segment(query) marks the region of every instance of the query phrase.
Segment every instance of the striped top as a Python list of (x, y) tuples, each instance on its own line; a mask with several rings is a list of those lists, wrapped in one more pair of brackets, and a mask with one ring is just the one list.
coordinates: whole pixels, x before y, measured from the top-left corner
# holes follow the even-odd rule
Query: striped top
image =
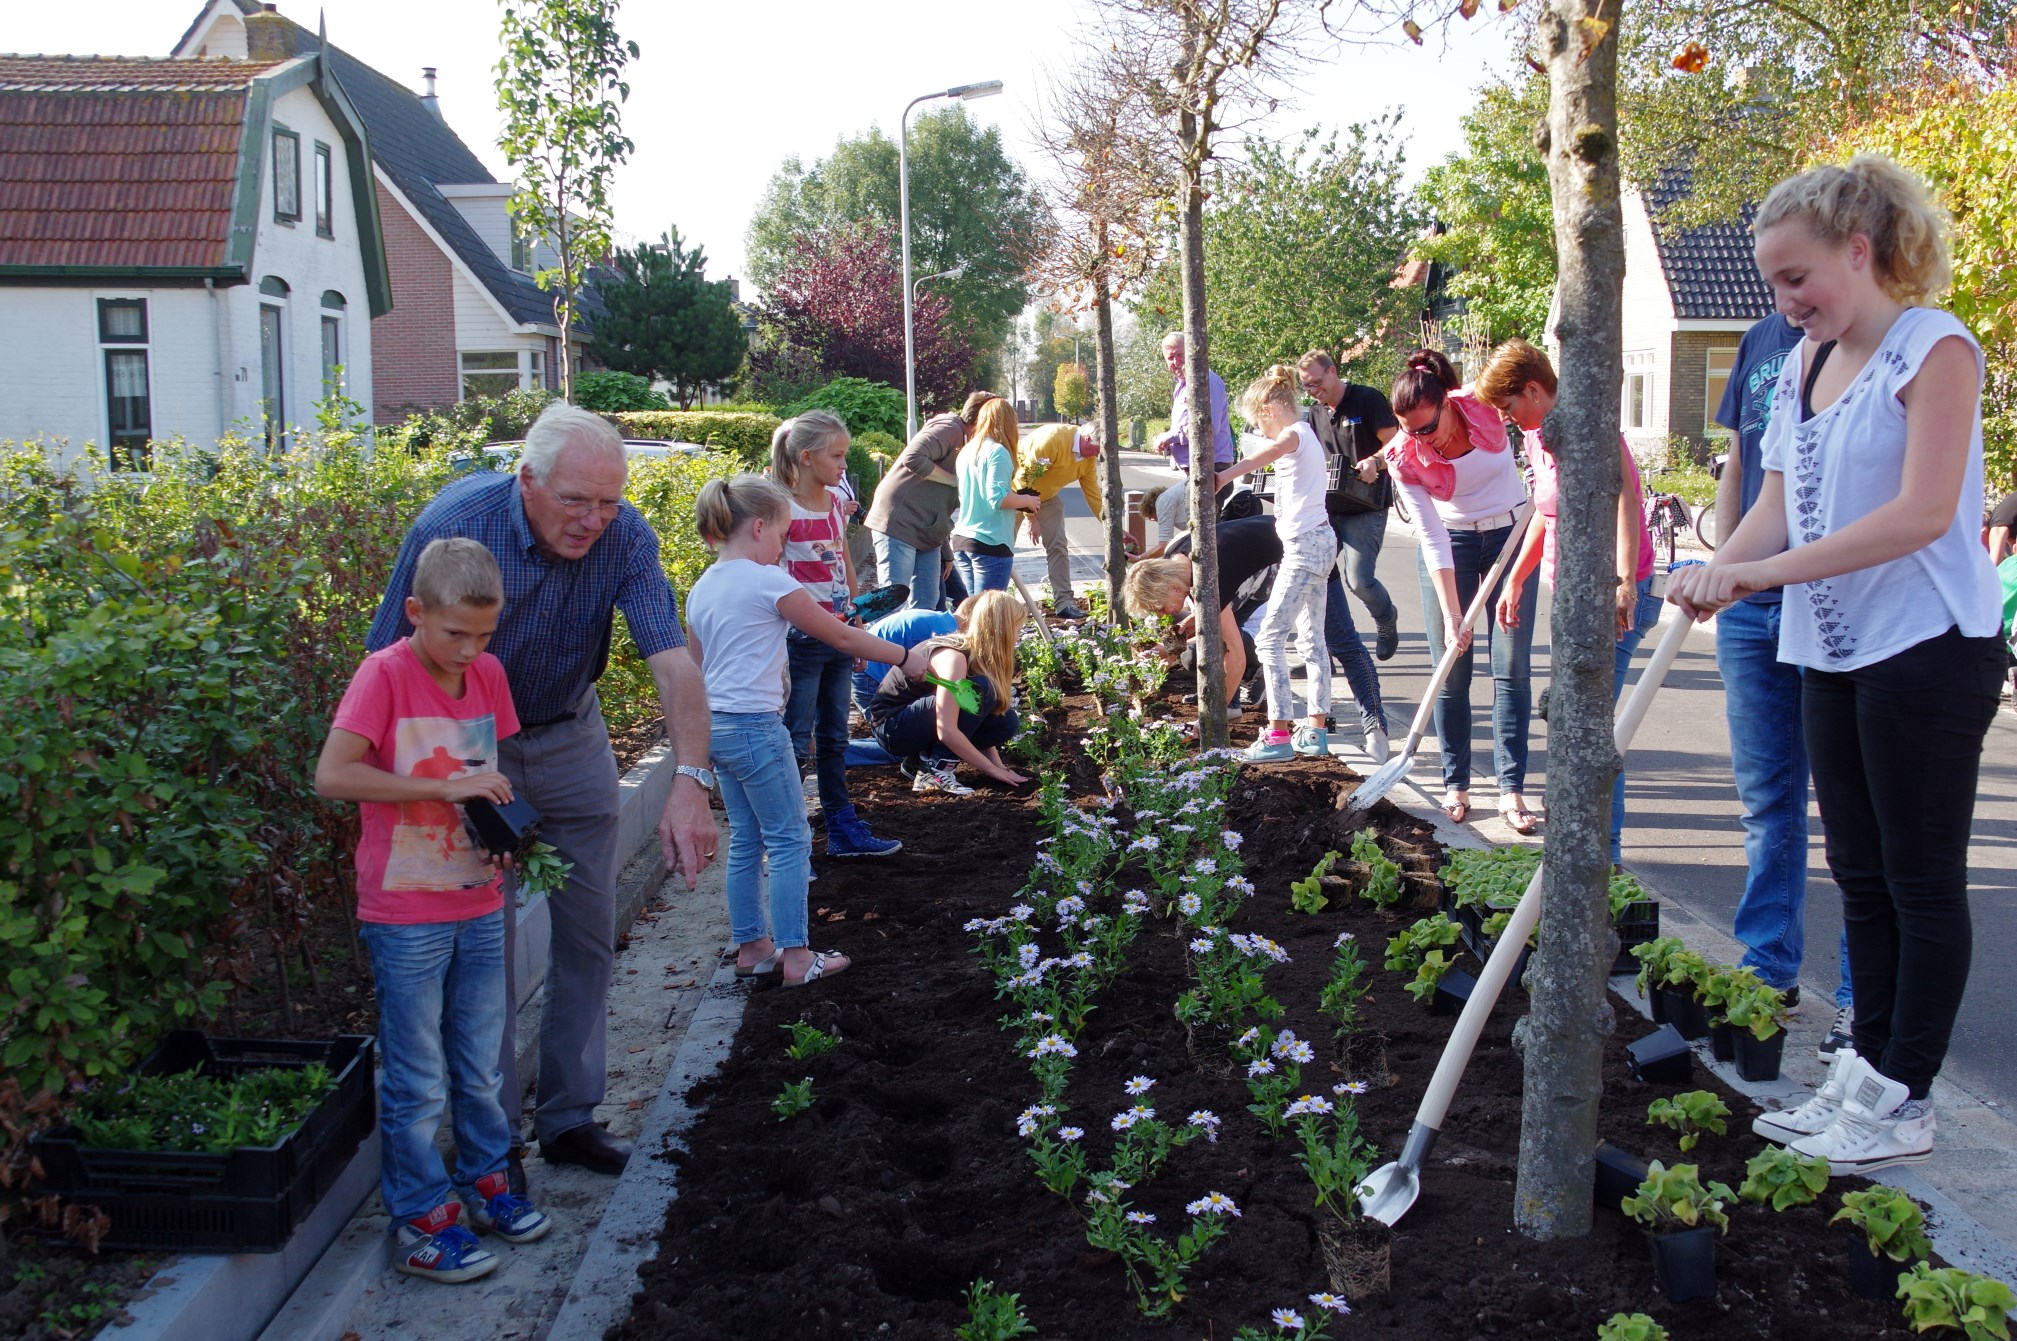
[(791, 519), (782, 558), (783, 566), (819, 605), (840, 614), (846, 610), (851, 596), (845, 568), (845, 525), (839, 510), (839, 491), (828, 486), (828, 506), (823, 512), (805, 508), (794, 496)]

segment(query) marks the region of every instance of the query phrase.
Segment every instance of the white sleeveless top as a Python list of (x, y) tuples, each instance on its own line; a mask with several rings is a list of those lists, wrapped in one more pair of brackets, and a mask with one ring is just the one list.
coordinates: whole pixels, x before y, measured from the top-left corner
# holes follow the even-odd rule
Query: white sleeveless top
[(1324, 449), (1307, 422), (1299, 420), (1291, 426), (1297, 440), (1297, 448), (1275, 460), (1275, 525), (1279, 538), (1285, 542), (1301, 534), (1328, 525), (1325, 497), (1327, 488), (1327, 461)]
[[(1933, 544), (1885, 564), (1786, 588), (1778, 660), (1819, 670), (1844, 673), (1872, 665), (1955, 627), (1965, 636), (1994, 636), (2001, 626), (2000, 584), (1978, 537), (1984, 499), (1982, 420), (1978, 397), (1971, 426), (1969, 459), (1953, 521)], [(1947, 336), (1960, 336), (1983, 367), (1980, 345), (1959, 319), (1937, 308), (1908, 308), (1893, 324), (1863, 370), (1835, 402), (1802, 423), (1797, 409), (1773, 415), (1761, 444), (1763, 469), (1782, 473), (1789, 549), (1814, 543), (1898, 497), (1906, 446), (1906, 414), (1898, 394), (1915, 378), (1932, 346)], [(1799, 408), (1807, 344), (1791, 350), (1781, 371), (1774, 404)]]

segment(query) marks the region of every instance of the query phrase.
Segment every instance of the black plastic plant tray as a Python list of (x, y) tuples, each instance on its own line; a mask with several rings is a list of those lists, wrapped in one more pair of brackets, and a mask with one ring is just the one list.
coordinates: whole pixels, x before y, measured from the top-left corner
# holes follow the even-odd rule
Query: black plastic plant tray
[(71, 1202), (99, 1206), (114, 1222), (104, 1244), (116, 1247), (270, 1251), (280, 1247), (297, 1222), (328, 1191), (376, 1122), (372, 1037), (347, 1035), (328, 1041), (212, 1039), (196, 1031), (174, 1031), (138, 1068), (142, 1074), (169, 1074), (198, 1069), (221, 1077), (264, 1066), (304, 1067), (318, 1061), (331, 1070), (336, 1087), (296, 1129), (271, 1146), (212, 1153), (138, 1151), (95, 1148), (83, 1144), (75, 1128), (60, 1128), (33, 1139), (31, 1149), (42, 1170), (36, 1188)]
[(1614, 925), (1619, 938), (1620, 948), (1611, 971), (1613, 975), (1638, 972), (1639, 963), (1630, 953), (1632, 948), (1657, 939), (1660, 934), (1660, 902), (1654, 898), (1634, 902), (1623, 909)]

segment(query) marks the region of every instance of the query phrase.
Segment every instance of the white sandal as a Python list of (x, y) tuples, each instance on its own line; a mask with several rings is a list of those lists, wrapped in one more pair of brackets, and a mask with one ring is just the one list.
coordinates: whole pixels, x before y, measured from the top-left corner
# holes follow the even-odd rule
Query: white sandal
[[(783, 985), (787, 987), (797, 987), (809, 984), (827, 976), (839, 974), (851, 965), (851, 961), (838, 952), (813, 952), (813, 959), (802, 978), (795, 981), (788, 978), (783, 979)], [(840, 966), (829, 970), (828, 966), (831, 961), (840, 961)]]

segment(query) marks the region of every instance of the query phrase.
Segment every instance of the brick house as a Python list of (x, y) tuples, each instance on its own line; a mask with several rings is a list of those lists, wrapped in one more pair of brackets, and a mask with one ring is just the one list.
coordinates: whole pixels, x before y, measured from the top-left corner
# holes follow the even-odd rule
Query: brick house
[(112, 469), (146, 467), (150, 441), (177, 436), (208, 443), (233, 430), (282, 442), (332, 386), (368, 404), (373, 396), (373, 321), (391, 308), (365, 127), (326, 63), (312, 53), (284, 58), (215, 60), (0, 55), (0, 304), (0, 440), (46, 439), (66, 462), (91, 452)]
[[(372, 323), (377, 364), (371, 408), (376, 423), (394, 422), (413, 409), (438, 407), (475, 394), (492, 395), (519, 387), (558, 388), (558, 339), (551, 294), (537, 288), (530, 271), (551, 262), (551, 251), (516, 234), (506, 209), (513, 185), (498, 182), (442, 118), (430, 67), (418, 94), (332, 45), (326, 48), (330, 66), (369, 131), (374, 178), (395, 305)], [(258, 0), (210, 0), (175, 46), (175, 55), (259, 59), (324, 50), (320, 37)], [(576, 366), (582, 366), (581, 348), (592, 329), (592, 311), (578, 313), (574, 326)]]
[(1726, 433), (1713, 422), (1744, 331), (1772, 310), (1772, 293), (1753, 263), (1748, 208), (1743, 223), (1661, 231), (1656, 222), (1663, 212), (1689, 193), (1686, 173), (1670, 172), (1642, 191), (1627, 190), (1624, 197), (1625, 271), (1623, 302), (1624, 383), (1621, 398), (1621, 427), (1640, 460), (1663, 461), (1670, 438), (1686, 438), (1699, 449)]

